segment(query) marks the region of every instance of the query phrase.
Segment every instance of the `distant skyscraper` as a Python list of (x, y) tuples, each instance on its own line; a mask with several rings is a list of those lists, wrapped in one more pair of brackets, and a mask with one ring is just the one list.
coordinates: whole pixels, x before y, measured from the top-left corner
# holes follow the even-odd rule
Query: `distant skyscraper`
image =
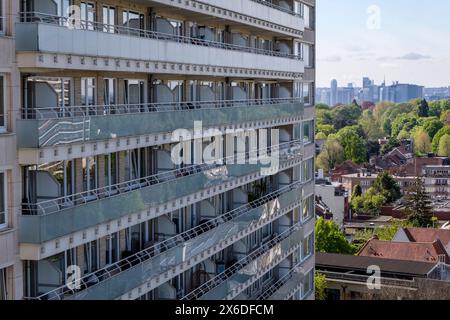
[(331, 106), (335, 106), (337, 104), (338, 84), (336, 79), (333, 79), (331, 82), (331, 91), (330, 104)]
[(383, 93), (381, 99), (381, 100), (388, 101), (396, 103), (400, 103), (409, 101), (413, 99), (422, 98), (424, 97), (424, 87), (416, 85), (408, 84), (400, 84), (396, 81), (392, 86), (387, 86), (383, 89)]

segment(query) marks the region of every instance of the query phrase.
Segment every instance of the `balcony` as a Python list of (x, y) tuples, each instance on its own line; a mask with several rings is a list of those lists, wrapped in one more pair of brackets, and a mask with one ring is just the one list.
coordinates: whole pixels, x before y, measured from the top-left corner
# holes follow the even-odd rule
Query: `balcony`
[[(21, 14), (21, 22), (16, 23), (16, 48), (19, 53), (34, 52), (57, 54), (69, 57), (62, 60), (71, 62), (64, 65), (65, 69), (85, 69), (87, 65), (83, 64), (84, 60), (73, 57), (104, 59), (113, 59), (106, 64), (95, 60), (96, 65), (88, 68), (109, 71), (118, 70), (117, 60), (133, 61), (145, 63), (167, 63), (176, 65), (173, 70), (161, 68), (160, 72), (167, 73), (185, 73), (177, 66), (207, 66), (217, 68), (228, 68), (246, 70), (261, 70), (273, 72), (296, 73), (304, 73), (304, 63), (299, 56), (293, 54), (200, 39), (114, 25), (107, 25), (96, 22), (86, 21), (76, 21), (74, 26), (68, 18), (31, 12)], [(46, 67), (51, 68), (60, 67), (53, 57), (46, 60), (42, 57), (35, 60), (19, 59), (20, 67)]]
[(236, 296), (246, 289), (255, 278), (259, 277), (272, 268), (278, 263), (285, 258), (301, 245), (304, 231), (301, 224), (297, 224), (263, 245), (247, 256), (226, 270), (187, 295), (182, 300), (204, 299), (209, 300), (220, 300), (227, 299), (231, 296)]
[(153, 103), (134, 105), (87, 106), (59, 108), (55, 107), (28, 109), (23, 110), (22, 119), (17, 120), (18, 144), (19, 148), (40, 148), (68, 144), (102, 141), (115, 138), (130, 137), (142, 135), (172, 132), (177, 129), (183, 128), (190, 129), (194, 128), (194, 121), (201, 121), (204, 128), (218, 127), (233, 123), (243, 123), (303, 116), (305, 110), (299, 98), (282, 99), (242, 100), (220, 101), (187, 102), (159, 104)]
[(308, 275), (304, 267), (304, 264), (309, 260), (314, 260), (310, 259), (313, 255), (311, 254), (277, 281), (271, 286), (257, 297), (257, 300), (285, 300), (291, 297), (300, 289), (302, 293), (302, 298), (306, 298), (311, 291), (311, 285), (309, 288), (305, 287), (306, 281), (308, 281)]
[(132, 290), (144, 284), (148, 291), (166, 282), (171, 278), (208, 258), (285, 214), (294, 207), (300, 205), (301, 197), (301, 183), (297, 182), (240, 207), (223, 215), (210, 220), (192, 229), (135, 254), (127, 258), (81, 278), (79, 282), (80, 290), (72, 290), (68, 286), (64, 286), (33, 299), (86, 299), (91, 300), (116, 299), (122, 297)]
[[(238, 160), (233, 157), (223, 158), (225, 165), (215, 164), (196, 165), (159, 174), (102, 188), (38, 203), (24, 203), (20, 218), (21, 226), (19, 238), (21, 243), (38, 244), (51, 240), (132, 214), (184, 197), (189, 196), (197, 192), (221, 185), (247, 175), (262, 172), (260, 171), (269, 165), (263, 165), (264, 161), (251, 162), (263, 151), (267, 152), (264, 157), (270, 157), (269, 152), (279, 152), (280, 167), (294, 159), (301, 159), (304, 151), (302, 144), (298, 140), (270, 147), (266, 150), (253, 151), (239, 155)], [(243, 161), (247, 157), (246, 164), (228, 164)]]

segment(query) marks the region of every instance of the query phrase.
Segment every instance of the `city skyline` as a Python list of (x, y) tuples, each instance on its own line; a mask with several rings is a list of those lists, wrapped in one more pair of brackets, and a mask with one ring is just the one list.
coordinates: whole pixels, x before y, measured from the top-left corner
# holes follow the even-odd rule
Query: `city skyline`
[[(377, 1), (362, 0), (357, 2), (350, 0), (336, 1), (325, 0), (318, 2), (317, 9), (317, 87), (329, 86), (331, 80), (336, 79), (338, 83), (345, 84), (351, 82), (360, 87), (363, 76), (369, 75), (377, 83), (381, 83), (386, 77), (386, 84), (391, 84), (395, 79), (401, 83), (413, 83), (427, 87), (445, 87), (450, 85), (450, 59), (448, 55), (450, 44), (441, 40), (449, 37), (450, 23), (443, 15), (450, 9), (450, 3), (442, 0), (435, 1), (435, 5), (429, 6), (404, 0), (392, 1), (381, 0)], [(417, 19), (417, 12), (421, 13), (421, 19)]]

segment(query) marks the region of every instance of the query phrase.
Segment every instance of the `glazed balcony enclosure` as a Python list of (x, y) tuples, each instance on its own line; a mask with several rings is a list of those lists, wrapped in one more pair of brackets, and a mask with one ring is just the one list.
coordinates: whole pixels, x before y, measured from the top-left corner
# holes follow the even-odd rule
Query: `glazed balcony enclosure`
[[(108, 25), (91, 21), (82, 21), (64, 17), (32, 12), (30, 13), (21, 13), (21, 21), (16, 24), (16, 52), (37, 52), (87, 57), (118, 59), (152, 62), (163, 62), (175, 64), (202, 65), (219, 68), (235, 68), (281, 72), (289, 72), (304, 73), (304, 63), (299, 56), (288, 52), (274, 51), (234, 44), (164, 33), (141, 29), (137, 29), (115, 25)], [(101, 67), (100, 62), (96, 67)]]
[[(184, 197), (206, 189), (221, 185), (247, 175), (261, 172), (261, 169), (270, 167), (269, 163), (265, 164), (261, 159), (253, 164), (249, 161), (244, 164), (225, 164), (236, 160), (235, 156), (224, 159), (224, 165), (218, 164), (209, 164), (197, 165), (158, 174), (148, 177), (69, 196), (48, 200), (34, 204), (30, 203), (23, 203), (21, 219), (22, 226), (19, 237), (21, 243), (36, 244), (48, 241), (134, 213)], [(271, 157), (274, 151), (279, 153), (280, 166), (294, 159), (302, 159), (303, 147), (298, 141), (294, 141), (267, 148), (265, 157)], [(263, 150), (259, 150), (239, 155), (238, 162), (242, 156), (252, 160)]]
[(264, 273), (292, 253), (295, 248), (300, 247), (303, 240), (304, 231), (300, 222), (272, 239), (223, 272), (196, 289), (183, 298), (183, 300), (201, 299), (206, 300), (219, 300), (228, 299), (229, 296), (236, 296), (247, 288), (257, 278), (259, 274)]
[[(87, 299), (91, 300), (116, 299), (123, 296), (135, 288), (157, 277), (163, 277), (159, 281), (159, 286), (169, 280), (168, 275), (170, 269), (174, 271), (184, 264), (189, 263), (190, 259), (205, 260), (223, 247), (238, 241), (257, 229), (262, 227), (277, 218), (287, 210), (294, 206), (298, 206), (302, 198), (302, 183), (296, 182), (220, 216), (154, 246), (137, 253), (123, 260), (80, 278), (80, 290), (73, 290), (66, 286), (61, 287), (37, 297), (39, 299)], [(302, 235), (297, 233), (293, 238), (288, 238), (282, 248), (287, 248), (291, 245), (298, 244)]]
[(164, 103), (128, 105), (94, 106), (67, 107), (61, 108), (56, 107), (24, 109), (22, 119), (17, 120), (18, 144), (20, 148), (39, 148), (64, 144), (93, 142), (119, 138), (161, 133), (169, 133), (181, 128), (189, 130), (194, 129), (194, 121), (201, 121), (203, 128), (218, 127), (232, 123), (243, 123), (295, 117), (303, 117), (304, 109), (301, 99), (293, 98), (280, 99), (244, 100)]

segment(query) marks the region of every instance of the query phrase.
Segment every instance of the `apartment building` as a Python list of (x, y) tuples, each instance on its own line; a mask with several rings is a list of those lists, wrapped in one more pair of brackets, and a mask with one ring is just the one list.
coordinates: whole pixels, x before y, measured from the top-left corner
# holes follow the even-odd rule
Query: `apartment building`
[(450, 195), (450, 165), (429, 165), (423, 167), (423, 177), (426, 191), (435, 199), (437, 198), (450, 200), (449, 193)]
[[(81, 1), (59, 0), (0, 0), (0, 206), (0, 299), (314, 299), (314, 159), (315, 1), (209, 0), (128, 0)], [(217, 161), (209, 162), (203, 158), (207, 151)], [(267, 167), (268, 160), (276, 160), (276, 169)]]

